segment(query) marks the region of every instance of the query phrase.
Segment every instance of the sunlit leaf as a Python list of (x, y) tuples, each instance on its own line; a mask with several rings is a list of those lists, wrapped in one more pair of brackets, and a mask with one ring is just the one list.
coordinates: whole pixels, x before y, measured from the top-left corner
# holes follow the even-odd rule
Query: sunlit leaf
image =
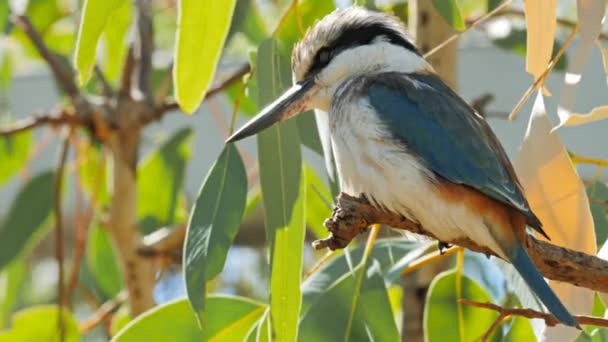
[(117, 263), (117, 255), (106, 231), (98, 225), (95, 225), (90, 229), (87, 241), (86, 256), (86, 260), (89, 268), (96, 281), (96, 284), (106, 297), (110, 298), (114, 298), (119, 292), (123, 286), (122, 274)]
[(531, 325), (529, 319), (522, 317), (517, 316), (512, 318), (512, 322), (506, 335), (502, 340), (502, 342), (513, 342), (528, 341), (532, 341), (537, 340)]
[(98, 41), (110, 18), (114, 13), (127, 0), (85, 0), (84, 2), (76, 46), (75, 47), (75, 66), (78, 72), (79, 83), (83, 85), (88, 81), (91, 76), (95, 61), (97, 45)]
[(80, 181), (82, 188), (88, 197), (94, 199), (97, 206), (103, 206), (110, 202), (111, 197), (108, 190), (106, 160), (101, 147), (93, 145), (87, 142), (80, 142), (77, 147), (80, 164), (78, 169), (79, 173)]
[(111, 83), (118, 80), (127, 52), (127, 46), (126, 37), (131, 24), (132, 14), (133, 10), (132, 1), (123, 1), (110, 17), (106, 26), (103, 32), (104, 52), (105, 57), (103, 62), (105, 75)]
[(199, 317), (203, 314), (205, 307), (205, 287), (207, 281), (217, 276), (223, 268), (228, 251), (238, 231), (245, 207), (247, 195), (247, 177), (245, 167), (239, 153), (232, 143), (225, 147), (203, 182), (189, 220), (184, 252), (184, 269), (188, 298), (194, 310)]
[(32, 139), (30, 131), (26, 131), (7, 137), (0, 137), (0, 166), (0, 185), (4, 184), (20, 170), (24, 167), (27, 161)]
[(0, 225), (0, 240), (2, 243), (2, 248), (0, 248), (0, 269), (2, 269), (16, 257), (27, 250), (26, 246), (29, 241), (34, 241), (52, 211), (54, 200), (53, 196), (55, 181), (55, 173), (51, 172), (45, 172), (33, 178), (23, 186), (13, 202), (6, 218)]
[[(57, 326), (59, 315), (59, 310), (57, 306), (36, 306), (25, 309), (14, 314), (11, 320), (11, 328), (0, 332), (0, 341), (40, 341), (57, 342), (61, 341), (59, 330)], [(62, 313), (63, 317), (65, 337), (64, 341), (69, 342), (75, 342), (80, 341), (80, 336), (77, 319), (65, 309)]]
[(300, 285), (302, 277), (303, 248), (305, 233), (305, 208), (307, 192), (306, 185), (306, 175), (301, 176), (298, 198), (293, 208), (288, 223), (282, 227), (278, 227), (275, 231), (270, 284), (271, 316), (272, 327), (274, 332), (273, 337), (280, 341), (295, 341), (298, 334), (298, 323), (302, 302)]
[(199, 0), (179, 0), (178, 5), (178, 27), (176, 35), (175, 64), (173, 76), (174, 80), (176, 98), (184, 112), (191, 114), (197, 109), (211, 83), (230, 24), (236, 0), (203, 2)]
[[(594, 225), (585, 188), (557, 134), (551, 134), (551, 124), (546, 113), (542, 93), (538, 91), (523, 143), (514, 165), (531, 208), (543, 224), (543, 228), (551, 238), (552, 243), (590, 254), (596, 255), (596, 242)], [(593, 291), (557, 282), (550, 282), (551, 286), (568, 309), (579, 314), (590, 314), (593, 303)], [(575, 330), (562, 327), (547, 328), (548, 339), (552, 340), (566, 336), (575, 337)]]
[(567, 71), (564, 77), (564, 83), (560, 93), (560, 100), (557, 112), (560, 120), (558, 127), (578, 125), (606, 118), (608, 117), (608, 107), (604, 106), (593, 109), (589, 114), (577, 114), (575, 108), (576, 96), (583, 72), (595, 43), (602, 29), (602, 20), (604, 16), (606, 5), (606, 1), (602, 0), (577, 0), (577, 9), (580, 29), (578, 42)]
[(331, 216), (332, 211), (331, 204), (333, 201), (331, 194), (327, 186), (324, 184), (315, 171), (309, 164), (306, 164), (304, 168), (304, 172), (306, 180), (306, 222), (307, 226), (317, 238), (324, 238), (329, 234), (323, 224), (326, 219)]
[(529, 0), (524, 2), (524, 8), (526, 20), (527, 38), (526, 71), (532, 75), (536, 79), (544, 72), (550, 60), (552, 52), (556, 28), (556, 22), (557, 0)]
[(9, 316), (18, 300), (23, 293), (23, 286), (27, 276), (27, 270), (25, 261), (22, 259), (15, 259), (8, 265), (0, 275), (0, 288), (3, 288), (0, 292), (0, 329), (6, 327), (9, 322)]
[(140, 229), (145, 233), (149, 233), (162, 226), (170, 224), (175, 221), (177, 209), (182, 200), (181, 195), (183, 191), (184, 176), (186, 163), (190, 158), (189, 146), (193, 131), (189, 128), (184, 128), (176, 133), (156, 150), (149, 154), (138, 166), (137, 191), (138, 204), (137, 211), (140, 222)]
[[(399, 334), (393, 316), (385, 284), (380, 272), (380, 263), (374, 259), (366, 271), (359, 266), (352, 271), (345, 272), (341, 277), (324, 289), (317, 299), (312, 302), (309, 309), (302, 315), (299, 341), (343, 341), (347, 340), (358, 341), (362, 340), (383, 341), (399, 341)], [(356, 279), (364, 270), (363, 280), (358, 289)], [(353, 310), (353, 303), (354, 299), (358, 299)], [(350, 327), (351, 331), (347, 331)]]
[(214, 314), (208, 316), (204, 325), (200, 327), (186, 299), (176, 301), (158, 306), (137, 317), (121, 330), (112, 340), (116, 342), (135, 342), (144, 341), (148, 342), (181, 341), (242, 341), (247, 335), (252, 326), (263, 314), (266, 306), (261, 303), (255, 302), (241, 297), (229, 296), (209, 296), (207, 300), (207, 309)]
[[(493, 311), (459, 304), (456, 290), (458, 273), (454, 270), (450, 270), (442, 273), (435, 277), (429, 288), (424, 313), (424, 324), (425, 340), (430, 342), (451, 340), (474, 341), (480, 339), (496, 318), (498, 314)], [(461, 277), (461, 296), (465, 299), (481, 302), (491, 302), (491, 297), (477, 283), (465, 276)], [(460, 315), (458, 306), (461, 306), (462, 315)], [(462, 336), (459, 326), (463, 327)]]
[(452, 27), (457, 30), (461, 31), (466, 28), (460, 9), (456, 0), (433, 0), (433, 5), (437, 11), (446, 22)]

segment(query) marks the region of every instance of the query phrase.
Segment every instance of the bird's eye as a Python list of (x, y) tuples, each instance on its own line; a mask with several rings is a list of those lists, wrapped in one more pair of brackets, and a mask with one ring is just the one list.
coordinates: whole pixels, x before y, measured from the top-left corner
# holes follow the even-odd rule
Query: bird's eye
[(330, 50), (326, 48), (322, 48), (319, 52), (318, 58), (319, 62), (321, 65), (325, 65), (329, 63), (331, 58), (331, 52)]

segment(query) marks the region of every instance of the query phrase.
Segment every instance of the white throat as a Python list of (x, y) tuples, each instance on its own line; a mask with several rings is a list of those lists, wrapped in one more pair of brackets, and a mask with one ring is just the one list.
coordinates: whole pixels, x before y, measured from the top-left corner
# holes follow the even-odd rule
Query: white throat
[(333, 95), (339, 86), (346, 80), (352, 77), (356, 76), (386, 72), (399, 72), (408, 73), (424, 71), (429, 72), (434, 72), (431, 66), (422, 58), (413, 52), (402, 47), (382, 41), (371, 44), (358, 46), (358, 47), (346, 50), (335, 57), (321, 72), (317, 77), (317, 82), (322, 88), (312, 100), (311, 103), (312, 107), (329, 112), (331, 105), (331, 100)]

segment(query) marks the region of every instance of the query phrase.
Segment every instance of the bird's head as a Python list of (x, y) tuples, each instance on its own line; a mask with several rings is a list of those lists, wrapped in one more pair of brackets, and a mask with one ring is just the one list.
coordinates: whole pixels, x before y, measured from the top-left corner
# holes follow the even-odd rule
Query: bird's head
[(404, 72), (409, 73), (418, 71), (431, 70), (430, 66), (422, 57), (400, 21), (395, 17), (383, 13), (370, 11), (358, 6), (334, 11), (315, 24), (295, 46), (292, 53), (292, 68), (294, 85), (229, 138), (227, 142), (237, 141), (254, 134), (274, 124), (287, 119), (307, 110), (314, 108), (329, 112), (333, 95), (340, 85), (346, 80), (352, 77), (383, 72)]

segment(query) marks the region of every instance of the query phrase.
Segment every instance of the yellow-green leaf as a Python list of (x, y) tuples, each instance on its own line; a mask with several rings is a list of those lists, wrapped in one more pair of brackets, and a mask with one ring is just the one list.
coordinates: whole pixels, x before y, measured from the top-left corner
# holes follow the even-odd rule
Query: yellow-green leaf
[(461, 31), (466, 28), (465, 23), (462, 16), (461, 11), (457, 4), (456, 0), (433, 0), (433, 4), (435, 8), (440, 15), (446, 22), (448, 24), (455, 29)]
[(121, 7), (121, 4), (127, 0), (85, 0), (83, 8), (75, 51), (75, 66), (78, 72), (78, 78), (81, 85), (85, 84), (89, 80), (95, 63), (95, 56), (98, 41), (110, 17), (116, 9)]
[(114, 82), (118, 79), (126, 56), (127, 48), (127, 44), (125, 40), (127, 34), (131, 23), (133, 8), (131, 1), (125, 1), (116, 10), (109, 20), (103, 33), (105, 51), (104, 58), (104, 67), (105, 75), (109, 81)]
[(176, 98), (182, 110), (189, 114), (194, 112), (204, 98), (206, 92), (211, 83), (230, 25), (233, 11), (237, 0), (213, 1), (187, 0), (179, 0), (178, 5), (178, 27), (176, 35), (175, 66), (173, 75), (174, 79)]
[(57, 327), (59, 312), (58, 306), (49, 306), (37, 306), (28, 308), (18, 312), (12, 316), (11, 329), (0, 331), (0, 341), (44, 341), (53, 342), (58, 341), (75, 342), (80, 340), (80, 337), (77, 320), (67, 310), (63, 310), (62, 314), (63, 318), (65, 333), (63, 341), (60, 337)]

